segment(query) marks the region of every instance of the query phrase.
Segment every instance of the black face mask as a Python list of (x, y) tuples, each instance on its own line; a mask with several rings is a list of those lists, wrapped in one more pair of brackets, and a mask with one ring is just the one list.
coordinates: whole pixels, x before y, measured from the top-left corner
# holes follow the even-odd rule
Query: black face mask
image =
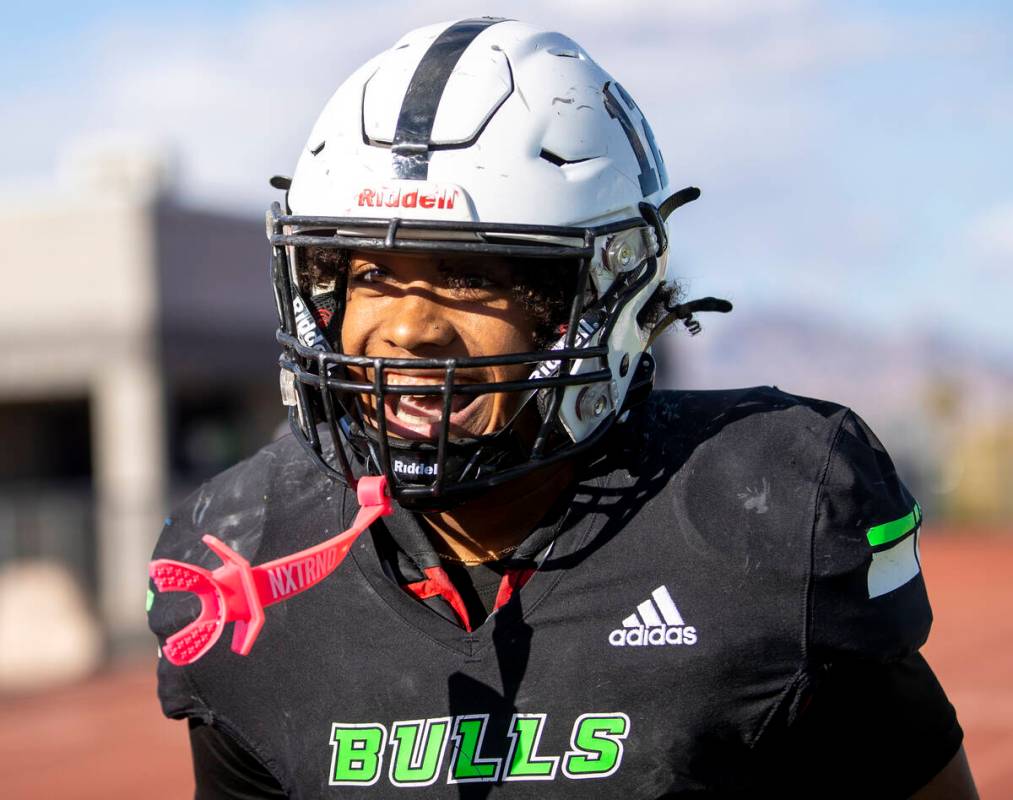
[[(590, 267), (596, 238), (645, 224), (643, 217), (592, 228), (454, 223), (454, 230), (475, 233), (476, 239), (411, 239), (415, 230), (442, 231), (446, 223), (416, 220), (369, 221), (282, 216), (275, 205), (269, 234), (274, 248), (273, 274), (281, 326), (276, 337), (281, 345), (282, 391), (294, 435), (321, 470), (334, 479), (354, 486), (353, 459), (366, 473), (386, 476), (392, 496), (400, 505), (417, 511), (448, 508), (494, 486), (595, 447), (623, 409), (617, 407), (614, 376), (608, 362), (607, 341), (620, 311), (654, 278), (658, 261), (653, 257), (616, 279), (608, 292), (588, 306)], [(530, 259), (567, 259), (578, 264), (565, 334), (550, 350), (497, 356), (455, 358), (376, 358), (336, 353), (330, 343), (340, 343), (343, 286), (303, 299), (288, 254), (304, 247), (331, 249), (378, 249), (417, 252), (462, 252)], [(362, 398), (371, 396), (370, 407), (383, 410), (387, 397), (413, 394), (442, 396), (443, 410), (435, 440), (407, 440), (390, 436), (383, 412), (370, 421)], [(453, 399), (495, 393), (520, 394), (519, 410), (503, 428), (491, 434), (461, 439), (451, 435), (449, 420)], [(527, 379), (480, 384), (453, 380), (456, 371), (523, 365), (530, 369)], [(558, 413), (567, 390), (579, 417), (582, 408), (593, 426), (578, 440), (568, 432)], [(387, 381), (389, 371), (411, 376), (413, 370), (442, 371), (445, 379), (433, 385), (400, 385)], [(547, 236), (573, 244), (549, 244), (506, 237), (517, 234)], [(336, 229), (379, 227), (375, 236), (335, 234)], [(371, 376), (369, 382), (350, 380), (350, 374)]]

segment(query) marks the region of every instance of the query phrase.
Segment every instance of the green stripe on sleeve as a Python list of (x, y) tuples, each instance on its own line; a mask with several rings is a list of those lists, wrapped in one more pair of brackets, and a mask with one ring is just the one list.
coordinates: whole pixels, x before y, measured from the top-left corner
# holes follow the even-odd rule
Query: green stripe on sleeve
[(154, 592), (148, 587), (146, 598), (146, 602), (145, 607), (146, 612), (150, 612), (153, 605), (154, 599)]
[(894, 541), (904, 536), (921, 523), (921, 510), (919, 505), (915, 504), (913, 510), (904, 517), (874, 526), (867, 530), (867, 538), (870, 546), (875, 547)]

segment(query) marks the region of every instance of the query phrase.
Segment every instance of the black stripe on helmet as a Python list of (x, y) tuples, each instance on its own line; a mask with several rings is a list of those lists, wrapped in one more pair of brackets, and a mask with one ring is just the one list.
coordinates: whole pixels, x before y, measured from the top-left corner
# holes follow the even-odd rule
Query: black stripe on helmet
[(646, 140), (653, 154), (656, 169), (659, 174), (660, 185), (668, 185), (668, 179), (667, 170), (662, 156), (657, 146), (653, 131), (646, 117), (632, 97), (619, 82), (611, 82), (631, 109), (636, 110), (640, 117)]
[[(605, 108), (608, 114), (619, 122), (627, 138), (639, 165), (640, 173), (638, 177), (641, 190), (644, 198), (658, 190), (660, 185), (657, 173), (651, 163), (643, 143), (638, 135), (628, 114), (612, 91), (613, 82), (606, 82), (602, 89)], [(651, 151), (657, 152), (654, 146)], [(625, 91), (620, 89), (625, 96)]]
[(478, 35), (493, 24), (504, 21), (503, 18), (484, 17), (463, 20), (451, 25), (436, 38), (421, 59), (411, 79), (400, 109), (392, 145), (394, 177), (403, 179), (424, 180), (428, 178), (430, 140), (437, 110), (448, 80), (462, 54)]

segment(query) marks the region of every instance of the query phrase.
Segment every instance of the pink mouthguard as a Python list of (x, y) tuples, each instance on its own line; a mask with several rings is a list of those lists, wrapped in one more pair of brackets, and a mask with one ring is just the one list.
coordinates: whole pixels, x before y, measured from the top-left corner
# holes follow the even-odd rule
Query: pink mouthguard
[(149, 566), (149, 574), (159, 591), (189, 591), (199, 596), (202, 610), (196, 619), (166, 639), (161, 651), (170, 663), (179, 666), (194, 663), (213, 647), (228, 622), (235, 622), (231, 649), (241, 655), (248, 655), (265, 622), (264, 608), (287, 599), (312, 587), (332, 573), (343, 560), (357, 537), (380, 517), (392, 514), (392, 504), (387, 492), (386, 477), (359, 478), (356, 488), (360, 508), (350, 528), (318, 545), (255, 567), (215, 536), (208, 534), (201, 539), (224, 563), (214, 571), (170, 559), (156, 559)]

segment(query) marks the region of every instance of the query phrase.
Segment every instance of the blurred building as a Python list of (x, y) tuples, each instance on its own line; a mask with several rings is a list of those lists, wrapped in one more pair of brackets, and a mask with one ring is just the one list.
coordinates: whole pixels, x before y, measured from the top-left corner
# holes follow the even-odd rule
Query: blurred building
[(966, 425), (955, 438), (953, 456), (947, 463), (947, 476), (952, 487), (948, 497), (948, 516), (956, 523), (989, 523), (998, 527), (1008, 527), (1013, 517), (1013, 413), (1002, 420), (988, 420)]
[(282, 418), (276, 388), (275, 312), (268, 277), (268, 251), (261, 222), (183, 207), (174, 201), (167, 158), (157, 152), (120, 148), (84, 154), (72, 162), (58, 187), (0, 197), (0, 237), (4, 243), (0, 318), (0, 569), (35, 559), (59, 563), (69, 571), (112, 644), (128, 640), (144, 630), (146, 566), (163, 518), (173, 499), (266, 442)]

